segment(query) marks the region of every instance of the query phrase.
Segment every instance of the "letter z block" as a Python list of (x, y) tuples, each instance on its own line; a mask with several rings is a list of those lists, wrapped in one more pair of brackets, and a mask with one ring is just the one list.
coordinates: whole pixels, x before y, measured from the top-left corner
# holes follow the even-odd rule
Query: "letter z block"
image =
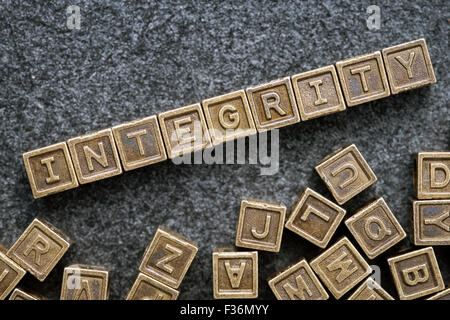
[(417, 156), (417, 170), (415, 179), (415, 183), (417, 187), (417, 195), (418, 199), (450, 199), (450, 152), (446, 151), (442, 152), (419, 152)]
[(179, 294), (178, 291), (144, 274), (140, 273), (137, 278), (130, 291), (126, 299), (127, 300), (176, 300)]
[(4, 247), (1, 247), (0, 254), (0, 300), (4, 300), (13, 290), (25, 274), (27, 272), (7, 256)]
[(60, 300), (108, 300), (109, 296), (109, 270), (103, 267), (84, 265), (72, 265), (65, 268), (64, 271)]
[(450, 245), (450, 200), (421, 200), (413, 202), (414, 241), (415, 245), (421, 246), (424, 245)]

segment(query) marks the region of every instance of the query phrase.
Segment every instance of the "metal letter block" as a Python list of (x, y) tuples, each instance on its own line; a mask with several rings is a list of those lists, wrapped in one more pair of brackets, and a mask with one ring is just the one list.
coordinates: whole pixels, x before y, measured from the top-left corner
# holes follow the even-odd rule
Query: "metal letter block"
[(371, 278), (369, 278), (363, 282), (361, 286), (357, 289), (355, 291), (347, 300), (394, 300), (394, 298), (388, 293), (375, 281)]
[(371, 274), (372, 270), (350, 241), (345, 236), (316, 258), (309, 263), (311, 267), (330, 291), (336, 299), (338, 299), (364, 279)]
[(0, 300), (4, 300), (11, 292), (19, 282), (25, 275), (26, 271), (8, 257), (6, 255), (5, 249), (2, 245), (0, 252)]
[(386, 70), (392, 94), (396, 94), (405, 91), (413, 89), (430, 84), (436, 83), (436, 79), (429, 54), (425, 39), (419, 39), (413, 41), (390, 47), (382, 50)]
[(266, 84), (260, 85), (246, 89), (247, 94), (258, 132), (261, 132), (277, 128), (296, 123), (300, 121), (299, 112), (296, 103), (289, 76), (281, 79), (270, 82)]
[(388, 259), (388, 261), (400, 299), (405, 300), (409, 300), (418, 298), (440, 291), (444, 289), (444, 284), (434, 252), (433, 247), (428, 247), (418, 250), (417, 250)]
[(175, 289), (179, 287), (198, 250), (196, 243), (186, 239), (180, 235), (160, 227), (157, 230), (155, 236), (146, 250), (141, 264), (139, 270), (143, 273)]
[(67, 141), (78, 179), (81, 184), (84, 184), (103, 179), (121, 174), (122, 170), (118, 154), (111, 129), (107, 129), (71, 139)]
[(428, 300), (450, 300), (450, 288), (448, 288), (434, 295), (427, 299)]
[(377, 51), (377, 52), (362, 55), (337, 62), (336, 67), (340, 80), (346, 102), (349, 107), (357, 105), (389, 96), (390, 92), (382, 57), (381, 52)]
[(290, 215), (285, 227), (314, 244), (322, 248), (326, 247), (330, 240), (346, 213), (346, 210), (335, 204), (318, 193), (309, 188), (307, 188), (304, 192), (300, 193), (294, 205), (292, 206)]
[(278, 300), (327, 300), (329, 297), (327, 293), (307, 262), (307, 261), (303, 259), (297, 263), (287, 268), (271, 279), (268, 282), (271, 289)]
[(298, 107), (300, 112), (301, 120), (303, 121), (327, 115), (333, 113), (345, 110), (346, 106), (344, 100), (336, 71), (334, 66), (331, 65), (311, 71), (302, 73), (292, 76), (292, 82)]
[(46, 300), (46, 298), (38, 294), (28, 292), (20, 288), (16, 288), (12, 293), (9, 298), (9, 300)]
[(422, 245), (450, 245), (450, 199), (448, 200), (422, 200), (413, 202), (414, 241), (415, 245), (421, 246)]
[(352, 145), (342, 147), (335, 151), (320, 162), (315, 168), (318, 173), (333, 195), (338, 204), (342, 205), (353, 197), (361, 192), (377, 181), (377, 178), (359, 151), (353, 143)]
[(71, 158), (66, 143), (62, 142), (57, 144), (34, 150), (23, 154), (23, 159), (30, 184), (34, 198), (38, 198), (77, 187), (79, 185), (75, 173)]
[(168, 111), (159, 114), (158, 117), (167, 152), (169, 158), (173, 158), (188, 153), (198, 151), (211, 146), (211, 139), (207, 129), (206, 121), (201, 107), (199, 103), (192, 105)]
[(450, 199), (450, 151), (443, 151), (441, 152), (419, 152), (417, 156), (417, 170), (415, 179), (415, 183), (417, 187), (417, 195), (418, 199)]
[(103, 267), (84, 265), (70, 265), (64, 269), (64, 272), (60, 300), (108, 300), (109, 296), (109, 270)]
[(72, 242), (65, 234), (46, 221), (40, 218), (35, 218), (29, 226), (10, 249), (7, 254), (9, 257), (34, 276), (40, 281), (44, 281), (48, 275), (69, 248)]
[(139, 274), (130, 291), (126, 299), (127, 300), (176, 300), (178, 297), (179, 293), (180, 292), (144, 274), (140, 273)]
[(218, 249), (217, 252), (213, 252), (213, 294), (215, 299), (232, 299), (257, 298), (258, 294), (258, 251), (244, 252), (235, 252), (224, 249)]
[(241, 203), (240, 212), (236, 235), (236, 246), (241, 247), (274, 252), (279, 252), (281, 243), (286, 211), (286, 207), (279, 203), (274, 203), (260, 200), (244, 199)]
[(246, 95), (244, 90), (240, 90), (235, 92), (204, 100), (202, 103), (205, 116), (211, 138), (214, 145), (224, 142), (254, 134), (256, 134), (256, 129)]
[(362, 249), (369, 258), (373, 259), (393, 246), (405, 238), (406, 234), (392, 212), (387, 205), (383, 198), (378, 198), (378, 199), (359, 209), (360, 210), (344, 222), (355, 238)]
[(151, 116), (145, 118), (118, 125), (112, 128), (112, 129), (124, 170), (128, 171), (162, 161), (166, 160), (167, 158), (163, 140), (159, 126), (158, 121), (156, 116)]

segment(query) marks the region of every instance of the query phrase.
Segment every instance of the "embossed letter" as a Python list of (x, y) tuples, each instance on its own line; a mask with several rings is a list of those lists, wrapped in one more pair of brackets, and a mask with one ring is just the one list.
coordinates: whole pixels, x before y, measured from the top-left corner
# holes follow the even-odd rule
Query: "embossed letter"
[(41, 265), (41, 256), (47, 253), (50, 249), (50, 245), (47, 239), (46, 239), (40, 235), (39, 234), (27, 248), (24, 252), (24, 256), (29, 256), (31, 252), (34, 252), (34, 263), (37, 265)]
[(145, 153), (142, 142), (141, 137), (142, 135), (146, 135), (147, 134), (147, 130), (143, 129), (130, 133), (128, 133), (127, 136), (128, 139), (135, 139), (139, 150), (140, 155), (144, 157)]
[(257, 238), (258, 239), (262, 239), (266, 237), (267, 237), (268, 234), (270, 229), (271, 217), (270, 215), (266, 215), (265, 225), (264, 226), (264, 230), (262, 233), (258, 233), (256, 229), (256, 227), (252, 227), (252, 230), (251, 230), (253, 237)]
[[(417, 285), (415, 284), (426, 282), (429, 278), (429, 274), (428, 269), (426, 264), (422, 264), (417, 266), (416, 266), (402, 270), (403, 276), (406, 284), (410, 286)], [(420, 275), (419, 271), (422, 271), (422, 276)]]
[[(367, 236), (371, 239), (377, 241), (381, 240), (387, 236), (392, 234), (391, 230), (389, 230), (380, 218), (374, 216), (367, 218), (364, 225), (364, 229)], [(372, 225), (376, 225), (378, 230), (377, 232), (373, 232), (371, 228)]]
[(286, 292), (292, 301), (293, 300), (297, 297), (302, 300), (305, 300), (305, 297), (304, 292), (306, 291), (311, 298), (312, 294), (312, 293), (310, 289), (305, 282), (303, 278), (299, 275), (294, 279), (296, 280), (297, 288), (294, 288), (291, 284), (287, 283), (283, 284), (283, 288)]
[[(450, 171), (449, 167), (442, 163), (431, 163), (430, 166), (430, 179), (431, 187), (434, 188), (444, 188), (450, 181)], [(445, 177), (443, 181), (437, 181), (436, 176), (436, 170), (438, 170), (439, 169), (445, 172)]]
[(352, 183), (357, 180), (359, 174), (357, 169), (354, 164), (348, 163), (344, 163), (344, 164), (334, 169), (330, 174), (334, 177), (343, 171), (347, 169), (351, 171), (352, 171), (352, 175), (345, 181), (339, 185), (339, 188), (343, 189), (348, 186)]
[[(224, 105), (219, 111), (219, 121), (222, 127), (226, 129), (234, 129), (239, 126), (240, 118), (239, 114), (237, 110), (234, 106), (230, 105)], [(225, 113), (229, 113), (228, 119), (225, 117)]]
[(370, 65), (367, 65), (362, 67), (351, 69), (350, 71), (352, 75), (359, 74), (364, 92), (370, 91), (369, 90), (365, 74), (365, 72), (370, 71), (371, 69)]
[(165, 244), (165, 250), (169, 251), (171, 253), (156, 261), (156, 266), (171, 274), (174, 270), (173, 266), (168, 265), (168, 263), (176, 259), (182, 255), (183, 251), (169, 244)]
[(342, 254), (327, 266), (327, 268), (330, 272), (333, 271), (340, 269), (340, 271), (336, 278), (336, 282), (340, 283), (350, 276), (352, 274), (357, 271), (358, 268), (355, 266), (351, 269), (349, 269), (350, 265), (354, 262), (350, 259), (346, 259), (348, 260), (343, 261), (344, 258), (348, 256), (346, 252), (342, 252)]
[(410, 53), (409, 58), (406, 62), (401, 56), (396, 56), (395, 58), (407, 71), (408, 77), (409, 79), (413, 78), (412, 69), (412, 64), (414, 63), (415, 59), (416, 56), (414, 51), (413, 51), (411, 52)]
[(230, 262), (228, 261), (224, 263), (226, 271), (232, 287), (233, 289), (239, 288), (243, 275), (246, 266), (246, 262), (241, 262), (239, 266), (240, 267), (231, 267)]
[(323, 83), (321, 79), (315, 81), (309, 82), (310, 87), (314, 87), (316, 93), (317, 99), (314, 103), (315, 106), (327, 103), (328, 102), (327, 99), (322, 97), (319, 87)]
[(281, 108), (280, 103), (280, 96), (275, 92), (270, 92), (261, 95), (262, 102), (264, 107), (266, 117), (268, 120), (272, 119), (271, 109), (273, 109), (279, 114), (282, 116), (286, 115), (286, 112)]
[(90, 147), (86, 146), (83, 147), (84, 154), (88, 164), (88, 170), (93, 171), (94, 169), (92, 161), (93, 157), (101, 166), (106, 167), (108, 166), (108, 163), (106, 154), (104, 150), (103, 142), (99, 142), (98, 145), (100, 152), (100, 154), (95, 153)]

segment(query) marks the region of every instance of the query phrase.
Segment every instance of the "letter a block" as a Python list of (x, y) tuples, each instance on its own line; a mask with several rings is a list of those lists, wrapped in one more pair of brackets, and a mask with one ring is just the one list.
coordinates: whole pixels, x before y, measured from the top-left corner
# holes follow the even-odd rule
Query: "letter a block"
[(417, 170), (416, 174), (417, 196), (420, 199), (450, 199), (450, 152), (443, 152), (419, 152), (417, 156)]
[(413, 202), (414, 239), (415, 245), (450, 245), (450, 200), (421, 200)]
[(388, 293), (375, 281), (371, 278), (369, 278), (363, 282), (361, 286), (347, 299), (349, 300), (394, 300), (394, 298)]
[(258, 200), (246, 199), (241, 201), (241, 206), (236, 235), (236, 246), (241, 247), (275, 252), (279, 252), (281, 243), (285, 217), (287, 208), (279, 203), (275, 203)]
[(372, 270), (367, 263), (352, 244), (345, 236), (336, 243), (312, 261), (311, 260), (310, 266), (328, 288), (335, 298), (338, 299), (369, 275), (371, 274)]
[(4, 300), (11, 292), (25, 275), (26, 271), (17, 264), (14, 261), (7, 257), (6, 253), (6, 249), (0, 245), (0, 300)]
[(65, 234), (43, 219), (35, 218), (29, 226), (10, 249), (7, 254), (9, 257), (34, 276), (40, 281), (44, 281), (48, 275), (69, 248), (72, 242)]
[(190, 241), (175, 233), (163, 228), (158, 228), (154, 237), (150, 244), (146, 250), (141, 264), (139, 270), (143, 273), (175, 289), (179, 287), (196, 254), (198, 250), (197, 246), (194, 242)]
[(60, 300), (108, 300), (109, 294), (109, 270), (103, 267), (83, 265), (72, 265), (65, 268), (64, 271)]
[(307, 262), (306, 260), (302, 260), (297, 263), (289, 267), (268, 281), (270, 287), (278, 300), (327, 300), (329, 297), (327, 293)]
[(130, 291), (126, 299), (127, 300), (176, 300), (179, 294), (178, 291), (144, 274), (140, 273), (137, 278)]
[(444, 289), (444, 284), (432, 246), (426, 248), (414, 251), (388, 259), (388, 261), (400, 299), (405, 300), (409, 300), (419, 298), (439, 291)]

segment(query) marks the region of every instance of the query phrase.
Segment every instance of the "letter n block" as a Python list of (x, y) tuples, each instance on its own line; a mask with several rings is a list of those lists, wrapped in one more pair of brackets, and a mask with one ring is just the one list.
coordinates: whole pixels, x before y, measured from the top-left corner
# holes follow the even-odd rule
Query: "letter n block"
[(441, 152), (419, 152), (416, 159), (417, 167), (415, 182), (417, 189), (417, 195), (418, 199), (450, 199), (450, 152), (443, 151)]
[(19, 282), (25, 275), (26, 271), (12, 260), (6, 255), (6, 249), (0, 245), (0, 300), (4, 300), (13, 290)]
[(103, 267), (84, 265), (71, 265), (64, 269), (63, 279), (60, 300), (108, 300), (109, 296), (109, 270)]
[(414, 241), (415, 245), (419, 246), (440, 245), (450, 245), (450, 199), (448, 200), (421, 200), (413, 202)]
[(137, 278), (130, 291), (126, 299), (127, 300), (176, 300), (180, 292), (144, 274), (140, 273)]

